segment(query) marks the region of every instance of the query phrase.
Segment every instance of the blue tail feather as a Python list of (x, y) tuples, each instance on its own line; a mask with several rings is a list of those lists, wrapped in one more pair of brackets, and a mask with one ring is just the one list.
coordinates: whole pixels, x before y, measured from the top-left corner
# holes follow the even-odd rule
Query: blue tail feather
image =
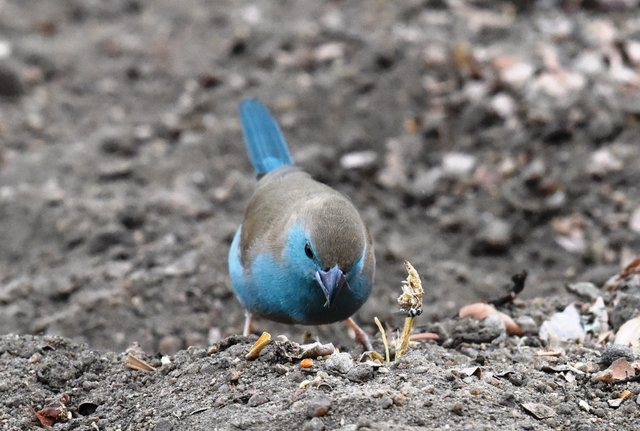
[(247, 99), (242, 101), (240, 108), (240, 115), (243, 132), (250, 160), (258, 176), (265, 174), (282, 166), (294, 164), (292, 158), (289, 152), (287, 144), (281, 131), (276, 121), (265, 106), (261, 102), (256, 99)]

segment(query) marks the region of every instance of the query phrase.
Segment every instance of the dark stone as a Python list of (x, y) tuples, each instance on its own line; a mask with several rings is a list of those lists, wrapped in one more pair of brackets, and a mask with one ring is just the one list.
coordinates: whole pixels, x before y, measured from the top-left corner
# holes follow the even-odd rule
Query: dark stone
[(17, 98), (21, 96), (25, 93), (25, 89), (18, 72), (14, 66), (6, 62), (0, 62), (0, 97), (13, 98)]

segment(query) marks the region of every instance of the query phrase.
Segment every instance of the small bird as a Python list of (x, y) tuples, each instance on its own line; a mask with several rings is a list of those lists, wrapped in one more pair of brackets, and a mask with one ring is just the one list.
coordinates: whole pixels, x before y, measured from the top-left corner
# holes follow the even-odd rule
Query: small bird
[(344, 320), (355, 332), (357, 341), (370, 351), (371, 347), (365, 332), (361, 330), (351, 317), (366, 301), (370, 295), (374, 279), (375, 261), (372, 239), (356, 208), (347, 197), (328, 186), (316, 181), (308, 174), (294, 166), (287, 144), (277, 123), (265, 106), (256, 99), (242, 101), (240, 108), (241, 123), (249, 157), (259, 181), (244, 213), (244, 219), (233, 239), (228, 256), (229, 273), (236, 296), (246, 310), (244, 334), (249, 335), (253, 314), (278, 322), (309, 325), (326, 324)]

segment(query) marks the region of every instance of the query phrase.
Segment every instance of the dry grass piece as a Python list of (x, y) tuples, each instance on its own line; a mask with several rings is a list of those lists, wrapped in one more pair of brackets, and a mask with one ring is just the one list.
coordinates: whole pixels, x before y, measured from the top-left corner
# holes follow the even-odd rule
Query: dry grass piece
[(253, 345), (250, 350), (245, 356), (245, 360), (252, 360), (256, 359), (264, 348), (269, 343), (271, 339), (271, 335), (267, 332), (263, 332), (256, 342)]
[(385, 330), (381, 323), (377, 317), (374, 317), (375, 324), (376, 324), (382, 336), (382, 340), (385, 348), (385, 363), (388, 364), (390, 363), (390, 353), (388, 341)]
[(127, 367), (138, 371), (142, 371), (149, 372), (157, 369), (147, 362), (132, 355), (128, 353), (127, 360)]

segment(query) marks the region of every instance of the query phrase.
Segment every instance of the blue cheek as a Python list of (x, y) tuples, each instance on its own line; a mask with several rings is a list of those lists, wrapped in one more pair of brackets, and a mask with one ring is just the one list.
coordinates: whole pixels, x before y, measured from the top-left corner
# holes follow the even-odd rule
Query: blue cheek
[(346, 274), (347, 279), (350, 279), (359, 274), (361, 274), (361, 272), (364, 266), (365, 258), (367, 250), (366, 244), (364, 248), (360, 257), (355, 263), (352, 267), (350, 271)]
[(307, 256), (305, 250), (305, 245), (307, 241), (307, 235), (302, 226), (297, 224), (290, 228), (288, 234), (286, 247), (283, 254), (287, 264), (291, 267), (294, 272), (296, 269), (302, 274), (309, 274), (313, 279), (313, 272), (316, 268), (314, 261)]

